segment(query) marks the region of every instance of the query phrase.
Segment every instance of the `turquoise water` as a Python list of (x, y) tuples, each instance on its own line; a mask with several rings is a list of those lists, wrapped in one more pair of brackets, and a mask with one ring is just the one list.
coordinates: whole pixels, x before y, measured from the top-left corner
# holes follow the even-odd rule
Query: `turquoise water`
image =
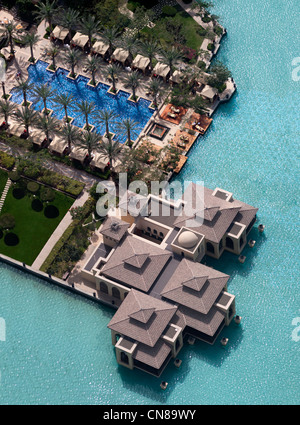
[(210, 260), (210, 264), (231, 275), (228, 291), (236, 295), (237, 313), (244, 317), (239, 327), (234, 324), (224, 330), (222, 336), (229, 336), (229, 345), (224, 349), (218, 344), (212, 347), (200, 342), (183, 348), (180, 354), (183, 364), (179, 370), (171, 363), (161, 378), (170, 384), (165, 392), (159, 388), (160, 381), (138, 371), (128, 371), (116, 364), (107, 324), (114, 312), (57, 289), (5, 266), (0, 265), (0, 316), (6, 319), (6, 342), (0, 342), (0, 403), (102, 404), (299, 404), (299, 358), (300, 342), (292, 339), (293, 319), (300, 316), (298, 242), (297, 233), (299, 221), (298, 211), (299, 149), (299, 83), (292, 80), (292, 59), (300, 55), (298, 34), (300, 5), (297, 0), (278, 1), (246, 0), (215, 0), (214, 13), (222, 17), (222, 22), (229, 32), (218, 57), (229, 65), (239, 89), (231, 102), (220, 108), (207, 135), (198, 141), (178, 179), (203, 180), (206, 186), (212, 188), (219, 186), (234, 193), (235, 197), (260, 208), (258, 218), (267, 228), (262, 236), (254, 228), (250, 236), (258, 242), (253, 249), (245, 248), (246, 262), (241, 265), (235, 256), (226, 253), (219, 262)]
[[(149, 108), (151, 102), (142, 98), (136, 103), (129, 101), (130, 93), (120, 90), (117, 95), (108, 94), (109, 85), (99, 83), (95, 88), (87, 85), (89, 78), (79, 75), (75, 81), (66, 76), (70, 73), (66, 70), (59, 67), (55, 74), (45, 69), (50, 65), (46, 62), (39, 60), (34, 64), (28, 66), (28, 81), (34, 86), (44, 84), (48, 84), (54, 93), (54, 97), (58, 94), (72, 94), (74, 101), (68, 108), (68, 115), (74, 119), (73, 124), (81, 128), (85, 126), (86, 123), (84, 115), (76, 109), (76, 103), (86, 100), (94, 103), (96, 111), (105, 109), (112, 110), (117, 116), (110, 121), (110, 131), (116, 134), (115, 138), (121, 143), (125, 143), (127, 139), (127, 134), (119, 132), (118, 125), (121, 119), (131, 118), (136, 124), (133, 136), (134, 140), (145, 126), (153, 114), (153, 110)], [(53, 101), (53, 96), (47, 100), (47, 108), (53, 109), (53, 115), (57, 118), (62, 120), (65, 116), (64, 109)], [(105, 125), (98, 122), (96, 117), (90, 114), (88, 123), (95, 126), (95, 131), (102, 135), (105, 133)], [(29, 101), (33, 102), (33, 108), (38, 111), (42, 111), (44, 107), (42, 100), (36, 103), (34, 92), (30, 90), (27, 97)], [(17, 93), (13, 88), (11, 92), (12, 95), (11, 100), (16, 103), (22, 104), (24, 100), (22, 93)]]

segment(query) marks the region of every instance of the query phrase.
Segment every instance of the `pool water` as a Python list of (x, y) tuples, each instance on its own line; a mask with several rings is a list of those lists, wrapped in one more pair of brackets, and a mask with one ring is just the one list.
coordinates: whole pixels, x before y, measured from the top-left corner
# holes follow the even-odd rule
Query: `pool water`
[[(131, 134), (134, 140), (143, 129), (153, 114), (153, 109), (149, 108), (151, 102), (145, 99), (141, 98), (135, 103), (128, 100), (130, 93), (120, 90), (117, 95), (107, 93), (110, 86), (103, 83), (99, 83), (96, 88), (88, 86), (89, 78), (79, 75), (74, 81), (66, 76), (70, 73), (65, 69), (59, 68), (55, 74), (45, 68), (49, 67), (49, 63), (39, 60), (34, 64), (29, 65), (28, 70), (28, 80), (35, 86), (47, 83), (56, 94), (72, 94), (74, 99), (73, 104), (68, 109), (68, 115), (75, 120), (71, 123), (81, 128), (86, 124), (84, 115), (76, 110), (76, 102), (87, 100), (94, 103), (96, 111), (105, 109), (112, 110), (118, 117), (109, 121), (109, 127), (111, 132), (116, 134), (115, 138), (121, 143), (125, 143), (127, 139), (127, 133), (119, 133), (118, 124), (123, 119), (130, 118), (136, 123), (135, 134)], [(55, 117), (62, 120), (65, 116), (64, 109), (50, 98), (47, 102), (47, 108), (52, 109)], [(93, 129), (103, 136), (105, 132), (105, 125), (98, 123), (95, 117), (89, 116), (89, 124), (94, 125), (96, 129)], [(13, 88), (11, 100), (19, 104), (23, 104), (23, 97), (22, 93), (17, 93)], [(34, 102), (32, 108), (38, 111), (43, 110), (44, 105), (41, 99), (39, 102)], [(28, 94), (28, 101), (34, 101), (35, 98), (32, 92)]]
[[(222, 23), (229, 31), (217, 56), (228, 65), (238, 86), (238, 92), (229, 103), (220, 107), (208, 132), (193, 148), (178, 180), (203, 180), (207, 187), (214, 188), (218, 186), (232, 192), (236, 198), (258, 207), (258, 222), (266, 225), (265, 234), (259, 234), (256, 225), (249, 237), (257, 241), (255, 247), (245, 249), (246, 261), (240, 265), (236, 256), (225, 253), (219, 261), (209, 260), (209, 264), (230, 275), (229, 292), (236, 295), (237, 314), (243, 316), (240, 327), (233, 323), (220, 334), (229, 338), (229, 343), (225, 348), (216, 343), (214, 347), (197, 341), (194, 346), (185, 346), (180, 353), (182, 364), (179, 370), (171, 362), (160, 380), (138, 371), (130, 371), (117, 365), (107, 325), (114, 312), (44, 283), (6, 266), (0, 265), (0, 317), (5, 318), (7, 331), (6, 342), (0, 342), (0, 403), (99, 404), (168, 404), (173, 405), (192, 404), (300, 404), (299, 355), (300, 343), (295, 323), (300, 315), (298, 242), (299, 214), (298, 188), (299, 174), (299, 93), (300, 83), (292, 80), (292, 59), (299, 54), (299, 1), (293, 0), (268, 2), (264, 0), (215, 0), (214, 14), (222, 17)], [(169, 383), (167, 390), (163, 392), (159, 386), (161, 379)]]

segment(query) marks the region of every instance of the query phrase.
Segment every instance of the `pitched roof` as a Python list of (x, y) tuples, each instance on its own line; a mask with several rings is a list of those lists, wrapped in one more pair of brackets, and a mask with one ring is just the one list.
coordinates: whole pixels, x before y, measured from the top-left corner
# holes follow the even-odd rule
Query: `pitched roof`
[(154, 347), (150, 347), (144, 344), (139, 343), (136, 349), (133, 354), (134, 359), (150, 366), (154, 368), (159, 369), (171, 351), (171, 347), (165, 342), (160, 338)]
[(169, 303), (162, 301), (136, 290), (132, 289), (127, 296), (109, 323), (107, 327), (134, 340), (153, 348), (172, 318), (176, 311), (177, 307)]
[(99, 40), (95, 42), (92, 47), (92, 50), (97, 53), (103, 55), (107, 52), (109, 48), (109, 44), (107, 44), (104, 42)]
[(51, 35), (60, 40), (64, 41), (65, 39), (69, 34), (69, 30), (60, 26), (57, 25), (52, 32)]
[(208, 314), (213, 305), (225, 286), (229, 278), (229, 276), (202, 264), (184, 258), (179, 264), (174, 273), (161, 293), (163, 297), (201, 313)]
[(116, 48), (112, 55), (112, 59), (114, 59), (118, 61), (123, 63), (129, 58), (130, 54), (127, 50), (120, 48)]
[[(222, 238), (233, 221), (238, 221), (244, 224), (248, 225), (254, 217), (258, 209), (237, 200), (227, 201), (218, 197), (213, 195), (213, 190), (203, 187), (203, 200), (195, 183), (191, 183), (188, 187), (184, 194), (184, 199), (189, 201), (193, 200), (193, 202), (198, 200), (199, 210), (193, 215), (187, 215), (184, 210), (182, 214), (174, 221), (174, 226), (179, 227), (185, 226), (194, 230), (204, 235), (207, 240), (218, 243)], [(188, 222), (193, 219), (193, 223)]]
[(120, 241), (130, 225), (130, 224), (119, 219), (115, 217), (107, 217), (107, 218), (102, 225), (100, 229), (100, 233), (115, 240)]
[(76, 33), (72, 39), (71, 41), (78, 46), (84, 48), (86, 45), (89, 39), (88, 36), (83, 34), (79, 32), (76, 32)]
[(106, 276), (128, 286), (148, 292), (155, 281), (172, 255), (171, 253), (153, 245), (137, 237), (128, 234), (127, 236), (117, 247), (102, 270), (102, 273)]
[(163, 63), (159, 62), (158, 61), (153, 70), (153, 73), (158, 75), (162, 77), (167, 77), (170, 71), (170, 67), (167, 65)]
[(132, 63), (133, 66), (139, 69), (144, 70), (145, 70), (150, 63), (150, 59), (139, 54), (134, 58), (134, 59)]
[(224, 315), (215, 307), (211, 308), (208, 314), (203, 314), (196, 311), (188, 308), (184, 306), (179, 306), (179, 312), (178, 316), (181, 314), (187, 326), (191, 327), (191, 328), (210, 336), (214, 336), (219, 327), (224, 319)]

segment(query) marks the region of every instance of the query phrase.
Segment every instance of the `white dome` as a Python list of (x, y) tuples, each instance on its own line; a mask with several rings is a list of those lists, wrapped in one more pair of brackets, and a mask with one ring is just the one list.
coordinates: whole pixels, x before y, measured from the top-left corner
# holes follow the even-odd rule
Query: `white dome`
[(193, 248), (198, 242), (198, 238), (193, 232), (189, 231), (183, 231), (179, 236), (177, 241), (180, 246), (184, 248), (189, 249)]

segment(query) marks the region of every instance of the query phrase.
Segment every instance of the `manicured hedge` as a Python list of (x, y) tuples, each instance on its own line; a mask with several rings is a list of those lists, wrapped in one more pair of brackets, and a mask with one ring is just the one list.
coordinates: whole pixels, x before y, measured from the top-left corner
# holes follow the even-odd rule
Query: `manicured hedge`
[(0, 166), (7, 169), (7, 170), (11, 170), (14, 167), (15, 163), (15, 158), (14, 158), (10, 155), (4, 152), (0, 151)]

